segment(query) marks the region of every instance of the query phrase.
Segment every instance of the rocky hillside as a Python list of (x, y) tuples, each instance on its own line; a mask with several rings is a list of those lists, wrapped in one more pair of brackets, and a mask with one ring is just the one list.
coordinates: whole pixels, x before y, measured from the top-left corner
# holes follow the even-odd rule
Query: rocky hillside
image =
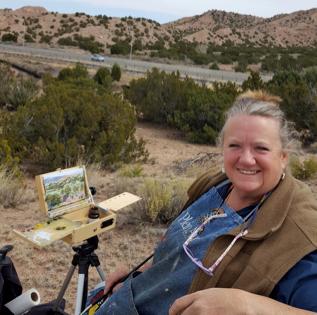
[(184, 38), (190, 41), (194, 40), (205, 43), (210, 42), (221, 44), (229, 40), (236, 44), (251, 43), (257, 46), (280, 46), (284, 47), (291, 46), (313, 46), (317, 44), (317, 8), (304, 11), (299, 11), (289, 14), (276, 15), (270, 18), (262, 18), (249, 15), (244, 15), (222, 11), (213, 10), (197, 16), (182, 19), (164, 26), (169, 28), (176, 29), (182, 32)]
[(134, 46), (154, 45), (163, 42), (165, 46), (179, 39), (194, 41), (205, 44), (212, 43), (221, 45), (227, 42), (231, 42), (235, 44), (251, 44), (255, 46), (313, 46), (317, 44), (317, 9), (296, 12), (289, 14), (276, 15), (270, 18), (264, 18), (221, 11), (213, 10), (192, 17), (188, 17), (169, 23), (161, 25), (155, 21), (149, 19), (128, 17), (116, 18), (109, 17), (105, 15), (93, 16), (84, 13), (66, 14), (54, 12), (49, 12), (43, 7), (24, 7), (16, 10), (6, 9), (0, 9), (0, 39), (5, 40), (11, 39), (18, 42), (37, 42), (51, 44), (64, 43), (59, 39), (64, 38), (68, 44), (77, 36), (87, 37), (94, 36), (94, 40), (102, 45), (105, 50), (115, 43), (134, 40)]

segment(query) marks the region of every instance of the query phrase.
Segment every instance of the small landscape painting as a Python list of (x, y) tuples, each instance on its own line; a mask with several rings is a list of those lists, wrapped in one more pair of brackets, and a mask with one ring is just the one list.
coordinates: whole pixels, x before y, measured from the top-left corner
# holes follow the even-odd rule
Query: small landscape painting
[(72, 168), (50, 173), (43, 175), (43, 182), (45, 193), (45, 200), (47, 204), (48, 210), (55, 209), (85, 199), (87, 194), (85, 188), (85, 172), (84, 168), (77, 167), (79, 168)]

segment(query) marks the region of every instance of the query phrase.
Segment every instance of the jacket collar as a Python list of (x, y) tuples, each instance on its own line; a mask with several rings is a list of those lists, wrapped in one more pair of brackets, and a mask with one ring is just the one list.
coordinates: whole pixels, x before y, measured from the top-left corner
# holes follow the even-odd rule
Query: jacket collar
[[(278, 185), (257, 211), (257, 216), (248, 231), (248, 233), (243, 238), (247, 240), (259, 240), (267, 237), (279, 229), (282, 225), (289, 211), (292, 202), (293, 196), (292, 192), (295, 187), (295, 181), (291, 174), (287, 172), (285, 178), (280, 181)], [(183, 208), (184, 211), (190, 204), (200, 197), (203, 193), (207, 192), (210, 188), (218, 184), (227, 179), (227, 176), (223, 173), (212, 174), (211, 172), (207, 172), (194, 182), (188, 191), (189, 199)], [(237, 235), (241, 230), (241, 225), (227, 233), (229, 235)]]
[[(292, 201), (292, 192), (294, 188), (294, 180), (290, 174), (286, 174), (285, 178), (280, 181), (278, 185), (264, 202), (262, 206), (257, 210), (256, 218), (248, 230), (248, 234), (246, 234), (243, 238), (247, 240), (257, 240), (266, 238), (279, 229), (282, 225), (289, 211)], [(236, 235), (241, 231), (241, 227), (237, 227), (228, 233), (230, 235)]]

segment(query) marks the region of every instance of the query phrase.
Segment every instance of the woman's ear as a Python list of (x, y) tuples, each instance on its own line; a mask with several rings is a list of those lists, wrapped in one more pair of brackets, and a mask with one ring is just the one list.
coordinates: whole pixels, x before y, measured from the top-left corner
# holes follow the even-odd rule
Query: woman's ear
[(281, 154), (281, 165), (283, 170), (285, 170), (288, 163), (288, 153), (286, 151), (282, 151)]

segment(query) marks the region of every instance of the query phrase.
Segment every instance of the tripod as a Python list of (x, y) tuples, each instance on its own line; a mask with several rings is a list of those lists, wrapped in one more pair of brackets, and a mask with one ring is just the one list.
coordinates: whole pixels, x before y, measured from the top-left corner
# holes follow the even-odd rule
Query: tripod
[(66, 291), (74, 272), (78, 265), (78, 278), (77, 289), (76, 302), (75, 315), (79, 315), (84, 309), (87, 301), (88, 287), (88, 276), (89, 266), (95, 267), (102, 281), (105, 281), (105, 277), (104, 273), (101, 268), (98, 256), (93, 251), (98, 248), (98, 244), (99, 240), (97, 236), (93, 236), (85, 241), (82, 245), (73, 247), (74, 253), (70, 268), (63, 283), (62, 287), (55, 302), (55, 308), (57, 309), (61, 303), (64, 295)]

